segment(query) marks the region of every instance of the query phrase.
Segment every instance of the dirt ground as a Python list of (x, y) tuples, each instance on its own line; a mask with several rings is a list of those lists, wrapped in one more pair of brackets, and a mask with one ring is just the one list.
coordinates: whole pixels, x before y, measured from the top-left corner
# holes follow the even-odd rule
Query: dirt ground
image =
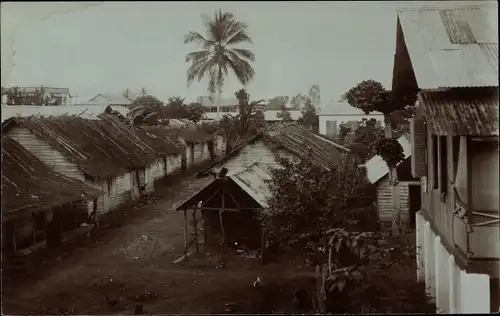
[[(158, 203), (148, 205), (138, 210), (132, 207), (119, 213), (111, 223), (111, 228), (101, 228), (86, 246), (80, 246), (61, 253), (58, 257), (40, 265), (34, 278), (3, 288), (3, 313), (11, 315), (30, 314), (131, 314), (136, 304), (143, 304), (146, 313), (224, 313), (226, 303), (232, 306), (232, 312), (267, 312), (290, 309), (286, 307), (274, 307), (263, 299), (262, 291), (272, 290), (282, 294), (284, 302), (291, 302), (291, 285), (286, 284), (289, 273), (278, 263), (261, 266), (256, 259), (245, 259), (235, 255), (228, 258), (226, 267), (217, 270), (218, 256), (189, 257), (188, 262), (174, 264), (173, 261), (183, 255), (183, 212), (173, 212), (172, 208), (185, 200), (209, 182), (211, 178), (197, 179), (190, 178), (164, 188), (154, 194), (161, 196)], [(263, 277), (263, 290), (255, 290), (252, 285), (257, 276)], [(305, 280), (310, 280), (310, 272), (304, 272)], [(279, 304), (274, 293), (273, 304)]]
[[(172, 263), (182, 256), (184, 248), (183, 223), (183, 212), (175, 212), (171, 210), (211, 181), (211, 178), (196, 179), (192, 177), (181, 179), (159, 189), (154, 194), (160, 198), (158, 202), (140, 208), (130, 207), (111, 213), (107, 222), (111, 224), (109, 228), (100, 228), (86, 245), (66, 249), (39, 266), (34, 277), (13, 285), (2, 284), (3, 313), (8, 315), (31, 314), (133, 314), (136, 304), (142, 304), (146, 314), (283, 313), (294, 313), (292, 292), (302, 287), (311, 293), (314, 288), (314, 268), (302, 267), (303, 263), (296, 259), (282, 257), (262, 266), (257, 259), (248, 259), (236, 254), (227, 254), (225, 268), (217, 269), (219, 257), (215, 254), (206, 254), (202, 246), (200, 255), (190, 256), (188, 262)], [(387, 276), (401, 275), (391, 284), (408, 284), (413, 279), (414, 268), (408, 266), (408, 270), (396, 272), (387, 271)], [(429, 311), (418, 307), (425, 304), (420, 297), (413, 303), (416, 307), (403, 308), (405, 312), (419, 313)], [(262, 287), (257, 290), (252, 285), (258, 276), (262, 278)], [(388, 297), (392, 301), (402, 301), (397, 297)], [(402, 308), (397, 307), (395, 313)]]

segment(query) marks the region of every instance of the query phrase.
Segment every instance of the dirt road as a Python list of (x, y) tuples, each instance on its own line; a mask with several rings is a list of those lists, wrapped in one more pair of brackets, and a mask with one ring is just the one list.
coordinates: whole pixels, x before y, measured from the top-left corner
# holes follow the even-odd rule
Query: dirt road
[[(101, 229), (87, 246), (81, 246), (61, 255), (58, 259), (41, 265), (35, 278), (22, 284), (3, 289), (3, 313), (11, 315), (34, 314), (131, 314), (136, 304), (143, 304), (145, 312), (166, 314), (181, 313), (205, 313), (224, 312), (226, 302), (236, 303), (240, 312), (270, 312), (277, 309), (267, 301), (263, 301), (261, 297), (272, 297), (262, 292), (272, 292), (273, 305), (291, 302), (291, 291), (287, 285), (288, 273), (279, 263), (263, 266), (259, 265), (258, 260), (248, 260), (235, 255), (224, 269), (216, 269), (218, 259), (216, 255), (189, 259), (187, 263), (173, 264), (183, 253), (183, 212), (173, 212), (172, 208), (182, 202), (211, 181), (211, 178), (191, 179), (161, 189), (157, 194), (162, 197), (157, 204), (151, 204), (139, 210), (130, 209), (120, 212), (112, 228)], [(256, 293), (252, 285), (257, 276), (262, 276), (266, 283), (265, 290)]]

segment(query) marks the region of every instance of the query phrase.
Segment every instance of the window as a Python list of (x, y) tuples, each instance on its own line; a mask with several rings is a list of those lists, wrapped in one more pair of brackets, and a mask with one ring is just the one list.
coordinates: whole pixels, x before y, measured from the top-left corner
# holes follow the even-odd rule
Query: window
[(439, 177), (438, 166), (439, 162), (438, 157), (438, 137), (434, 135), (431, 136), (432, 147), (431, 156), (432, 154), (433, 177), (432, 182), (433, 180), (433, 189), (438, 189), (439, 187)]
[(446, 196), (448, 184), (448, 180), (447, 157), (448, 156), (447, 151), (447, 136), (440, 136), (439, 138), (440, 156), (440, 193), (444, 196)]

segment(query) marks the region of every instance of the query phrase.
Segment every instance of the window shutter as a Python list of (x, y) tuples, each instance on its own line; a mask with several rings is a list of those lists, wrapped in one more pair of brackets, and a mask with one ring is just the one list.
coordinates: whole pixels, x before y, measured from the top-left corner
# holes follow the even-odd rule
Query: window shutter
[(326, 134), (327, 136), (331, 136), (335, 137), (337, 133), (337, 121), (326, 121)]
[(426, 130), (425, 117), (416, 115), (413, 119), (410, 120), (411, 144), (411, 165), (412, 175), (415, 177), (419, 177), (426, 176), (427, 169), (426, 160)]

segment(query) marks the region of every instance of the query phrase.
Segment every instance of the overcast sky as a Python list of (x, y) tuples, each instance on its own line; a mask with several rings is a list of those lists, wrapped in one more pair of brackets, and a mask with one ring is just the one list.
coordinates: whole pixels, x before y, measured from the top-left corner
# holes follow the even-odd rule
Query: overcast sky
[[(171, 96), (183, 96), (190, 100), (208, 93), (206, 80), (187, 88), (185, 54), (198, 48), (183, 43), (183, 37), (190, 30), (203, 32), (200, 14), (212, 14), (218, 8), (231, 12), (239, 19), (247, 23), (254, 43), (244, 47), (254, 50), (257, 59), (254, 65), (256, 75), (252, 83), (247, 87), (253, 98), (258, 99), (281, 95), (294, 95), (301, 92), (306, 93), (311, 85), (320, 84), (322, 103), (331, 98), (338, 100), (341, 94), (360, 81), (372, 78), (389, 87), (391, 82), (396, 35), (396, 9), (433, 4), (429, 2), (410, 1), (334, 2), (132, 2), (78, 3), (2, 3), (2, 85), (50, 85), (70, 88), (73, 93), (79, 95), (82, 103), (98, 93), (121, 93), (126, 87), (135, 90), (144, 86), (154, 95), (164, 100)], [(223, 96), (231, 96), (242, 86), (231, 76), (226, 79)], [(467, 1), (467, 5), (479, 1)]]

